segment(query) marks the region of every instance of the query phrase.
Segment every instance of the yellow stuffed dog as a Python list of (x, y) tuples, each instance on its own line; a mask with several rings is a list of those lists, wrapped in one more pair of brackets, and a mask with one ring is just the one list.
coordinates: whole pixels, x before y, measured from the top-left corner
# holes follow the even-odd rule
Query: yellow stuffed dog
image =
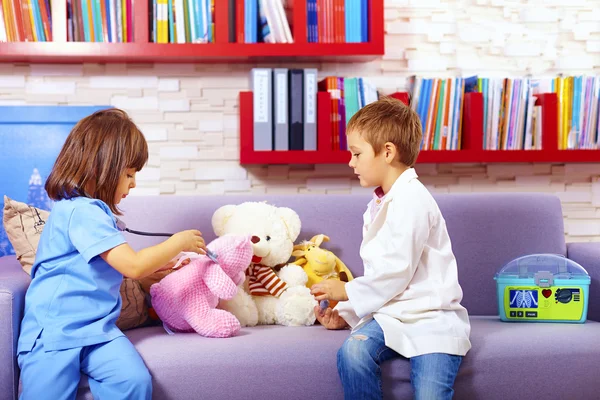
[[(329, 237), (323, 234), (318, 234), (311, 239), (294, 246), (292, 254), (296, 259), (293, 263), (302, 266), (308, 277), (306, 285), (308, 288), (317, 283), (327, 279), (334, 279), (348, 282), (353, 279), (352, 273), (340, 259), (332, 252), (320, 247), (321, 243), (329, 241)], [(330, 307), (334, 307), (337, 302), (330, 302)]]

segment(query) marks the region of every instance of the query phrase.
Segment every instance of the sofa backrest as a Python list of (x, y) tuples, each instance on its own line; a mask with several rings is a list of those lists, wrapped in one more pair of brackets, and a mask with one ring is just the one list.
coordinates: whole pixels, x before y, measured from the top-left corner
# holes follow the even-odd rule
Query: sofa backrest
[(472, 315), (498, 315), (496, 285), (493, 277), (506, 263), (520, 256), (537, 253), (550, 253), (566, 255), (566, 245), (564, 235), (563, 217), (560, 200), (556, 196), (543, 194), (529, 193), (511, 194), (478, 194), (451, 194), (435, 196), (446, 222), (458, 264), (459, 280), (464, 292), (463, 304)]
[[(446, 221), (458, 264), (460, 282), (464, 293), (463, 304), (472, 315), (497, 315), (497, 310), (494, 274), (507, 262), (522, 255), (536, 253), (549, 253), (566, 254), (562, 213), (559, 199), (551, 195), (530, 193), (516, 194), (437, 194), (435, 198)], [(324, 248), (334, 251), (357, 276), (362, 275), (363, 267), (359, 255), (359, 248), (362, 237), (362, 216), (370, 197), (363, 195), (267, 195), (261, 196), (242, 195), (238, 196), (133, 196), (123, 201), (121, 208), (125, 213), (122, 218), (130, 229), (154, 232), (174, 232), (185, 229), (198, 229), (202, 231), (207, 242), (215, 238), (211, 224), (211, 216), (217, 208), (226, 204), (239, 204), (245, 201), (266, 201), (273, 205), (290, 207), (298, 213), (302, 222), (302, 229), (297, 242), (321, 233), (328, 235), (332, 241), (322, 244)], [(157, 243), (162, 239), (125, 234), (133, 248), (139, 248)]]

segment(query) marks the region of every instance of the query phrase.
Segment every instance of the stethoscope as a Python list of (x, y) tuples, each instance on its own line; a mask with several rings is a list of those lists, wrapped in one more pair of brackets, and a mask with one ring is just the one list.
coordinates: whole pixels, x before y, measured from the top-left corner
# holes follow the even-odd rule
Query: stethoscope
[[(133, 234), (145, 236), (162, 237), (170, 237), (174, 235), (171, 233), (163, 233), (147, 232), (139, 231), (127, 228), (126, 223), (119, 219), (120, 218), (115, 217), (117, 228), (121, 231), (125, 231)], [(218, 263), (217, 256), (214, 252), (207, 248), (206, 249), (206, 254), (210, 259), (216, 263)]]

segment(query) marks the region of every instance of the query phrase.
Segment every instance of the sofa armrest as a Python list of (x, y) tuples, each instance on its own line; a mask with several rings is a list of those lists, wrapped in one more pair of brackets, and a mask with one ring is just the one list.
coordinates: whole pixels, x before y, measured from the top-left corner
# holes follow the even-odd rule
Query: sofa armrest
[(600, 321), (600, 243), (592, 242), (583, 242), (581, 243), (567, 243), (567, 257), (581, 265), (589, 274), (591, 278), (588, 306), (588, 320)]
[(18, 338), (24, 307), (25, 294), (31, 279), (22, 269), (20, 264), (15, 256), (0, 257), (0, 400), (14, 400), (17, 398), (18, 386), (18, 367), (16, 357), (17, 340)]

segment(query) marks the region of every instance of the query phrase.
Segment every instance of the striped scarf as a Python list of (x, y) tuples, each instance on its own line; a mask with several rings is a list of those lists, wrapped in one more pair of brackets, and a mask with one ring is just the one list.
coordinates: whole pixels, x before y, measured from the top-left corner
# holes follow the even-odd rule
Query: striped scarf
[(278, 297), (288, 288), (287, 284), (278, 277), (271, 267), (260, 264), (252, 264), (246, 269), (246, 274), (249, 278), (249, 290), (251, 295), (258, 296), (266, 296), (270, 295)]

